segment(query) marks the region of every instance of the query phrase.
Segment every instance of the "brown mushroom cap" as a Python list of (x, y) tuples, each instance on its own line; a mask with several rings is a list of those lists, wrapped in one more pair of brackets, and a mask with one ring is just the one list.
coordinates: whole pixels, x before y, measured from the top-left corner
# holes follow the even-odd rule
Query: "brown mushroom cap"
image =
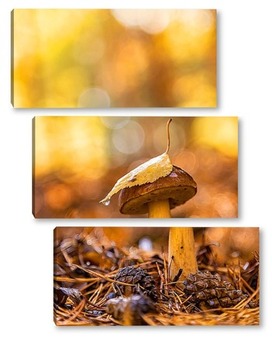
[(168, 176), (160, 178), (154, 182), (141, 185), (137, 185), (129, 188), (122, 189), (119, 196), (119, 208), (121, 213), (130, 215), (143, 214), (148, 213), (148, 202), (157, 201), (169, 200), (170, 209), (172, 209), (179, 205), (183, 204), (194, 196), (197, 191), (197, 184), (190, 175), (180, 168), (176, 166), (173, 166), (173, 170)]

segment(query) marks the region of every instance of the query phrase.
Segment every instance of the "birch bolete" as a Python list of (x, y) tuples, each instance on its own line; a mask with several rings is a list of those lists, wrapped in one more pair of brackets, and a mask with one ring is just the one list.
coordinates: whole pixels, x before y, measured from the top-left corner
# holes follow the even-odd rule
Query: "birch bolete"
[[(109, 205), (111, 196), (120, 191), (119, 200), (119, 209), (122, 214), (133, 215), (143, 214), (147, 213), (149, 218), (171, 218), (171, 210), (177, 206), (183, 204), (194, 196), (197, 191), (197, 185), (193, 178), (186, 172), (182, 169), (172, 164), (168, 155), (170, 144), (169, 126), (172, 119), (169, 119), (166, 130), (167, 132), (167, 146), (166, 150), (162, 155), (152, 159), (132, 171), (117, 181), (114, 187), (109, 193), (101, 202), (106, 205)], [(168, 250), (169, 262), (170, 279), (175, 280), (182, 269), (182, 278), (185, 278), (188, 274), (197, 272), (197, 265), (194, 244), (194, 236), (192, 228), (171, 227), (169, 231), (169, 246)]]

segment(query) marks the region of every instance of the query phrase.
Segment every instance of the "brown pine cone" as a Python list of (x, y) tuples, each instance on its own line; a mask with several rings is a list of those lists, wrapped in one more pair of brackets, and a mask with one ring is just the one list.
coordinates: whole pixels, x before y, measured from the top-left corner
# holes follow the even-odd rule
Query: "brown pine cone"
[(129, 296), (132, 294), (140, 294), (149, 296), (152, 300), (157, 300), (157, 295), (156, 291), (155, 282), (151, 275), (150, 275), (144, 270), (140, 267), (136, 268), (132, 266), (128, 266), (121, 269), (119, 271), (116, 275), (115, 278), (116, 281), (126, 283), (131, 285), (124, 285), (119, 283), (115, 283), (114, 286), (116, 290), (119, 295)]
[(106, 308), (106, 312), (111, 315), (116, 319), (120, 321), (125, 325), (141, 325), (145, 324), (144, 319), (143, 321), (142, 315), (146, 313), (155, 311), (154, 305), (150, 298), (146, 296), (140, 295), (133, 295), (127, 298), (120, 297), (112, 299), (107, 302)]
[(190, 303), (193, 303), (198, 307), (202, 309), (209, 308), (220, 308), (218, 307), (228, 308), (232, 307), (239, 303), (242, 300), (246, 299), (248, 295), (243, 293), (241, 290), (238, 290), (229, 282), (222, 280), (219, 274), (213, 274), (208, 271), (199, 271), (195, 274), (190, 274), (183, 282), (184, 293), (189, 297)]
[(68, 298), (75, 303), (79, 303), (83, 298), (82, 293), (78, 290), (74, 288), (54, 287), (54, 303), (57, 305), (62, 307), (66, 305), (66, 302)]

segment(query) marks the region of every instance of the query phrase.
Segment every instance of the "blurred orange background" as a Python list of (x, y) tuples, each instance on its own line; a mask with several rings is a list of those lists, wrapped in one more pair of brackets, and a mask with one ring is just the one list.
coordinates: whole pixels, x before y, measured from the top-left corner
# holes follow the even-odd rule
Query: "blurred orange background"
[[(75, 244), (78, 238), (86, 239), (86, 242), (91, 246), (104, 245), (106, 248), (115, 246), (119, 248), (126, 249), (133, 257), (133, 254), (137, 255), (138, 248), (151, 254), (163, 253), (167, 259), (168, 247), (169, 227), (57, 227), (54, 231), (54, 243), (57, 247), (63, 240), (68, 240), (67, 246)], [(255, 253), (259, 254), (259, 228), (255, 227), (193, 227), (195, 242), (195, 248), (199, 260), (199, 264), (203, 263), (201, 256), (202, 254), (207, 255), (216, 262), (219, 266), (244, 264), (252, 259)], [(209, 254), (206, 249), (211, 249)]]
[[(57, 218), (127, 218), (128, 216), (120, 214), (118, 206), (118, 194), (114, 195), (109, 206), (105, 206), (99, 203), (107, 194), (119, 178), (146, 161), (163, 153), (166, 148), (166, 133), (165, 128), (169, 118), (163, 117), (75, 117), (46, 116), (33, 118), (33, 215), (38, 218), (48, 217)], [(198, 187), (197, 195), (184, 204), (170, 211), (173, 217), (201, 217), (205, 218), (220, 217), (238, 217), (238, 117), (174, 117), (170, 127), (171, 146), (169, 153), (172, 164), (180, 167), (190, 174), (196, 182)]]
[(40, 107), (59, 108), (155, 107), (216, 107), (216, 10), (94, 10), (48, 9), (15, 9), (12, 14), (12, 102), (15, 107), (22, 108)]

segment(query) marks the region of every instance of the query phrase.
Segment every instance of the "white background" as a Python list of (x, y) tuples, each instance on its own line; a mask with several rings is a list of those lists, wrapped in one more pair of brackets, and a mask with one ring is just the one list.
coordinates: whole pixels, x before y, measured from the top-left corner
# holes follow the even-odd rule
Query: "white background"
[[(10, 103), (10, 11), (14, 8), (120, 8), (129, 7), (124, 1), (60, 1), (56, 0), (36, 1), (1, 1), (0, 10), (1, 62), (0, 66), (1, 174), (1, 191), (0, 204), (1, 208), (0, 291), (1, 349), (8, 349), (67, 349), (83, 348), (90, 349), (97, 346), (104, 348), (135, 349), (151, 347), (155, 349), (163, 349), (171, 347), (209, 349), (218, 349), (242, 348), (247, 350), (259, 348), (264, 340), (271, 343), (272, 307), (271, 283), (272, 275), (271, 252), (272, 248), (271, 197), (271, 155), (272, 147), (271, 126), (272, 62), (271, 45), (272, 27), (270, 0), (204, 1), (137, 1), (137, 8), (218, 8), (218, 109), (162, 110), (148, 109), (149, 115), (198, 115), (239, 116), (240, 151), (239, 156), (239, 219), (227, 220), (175, 220), (174, 225), (207, 226), (259, 226), (261, 230), (261, 325), (253, 327), (167, 327), (153, 328), (92, 327), (62, 328), (54, 326), (52, 307), (53, 237), (52, 233), (55, 226), (66, 225), (96, 226), (147, 225), (147, 221), (138, 222), (123, 220), (110, 221), (96, 220), (34, 220), (31, 213), (32, 139), (31, 120), (34, 115), (63, 114), (63, 111), (51, 110), (14, 110)], [(85, 115), (148, 115), (146, 110), (109, 111), (90, 111)], [(169, 221), (155, 222), (155, 226), (169, 226)], [(80, 114), (80, 111), (64, 111), (68, 115)]]

